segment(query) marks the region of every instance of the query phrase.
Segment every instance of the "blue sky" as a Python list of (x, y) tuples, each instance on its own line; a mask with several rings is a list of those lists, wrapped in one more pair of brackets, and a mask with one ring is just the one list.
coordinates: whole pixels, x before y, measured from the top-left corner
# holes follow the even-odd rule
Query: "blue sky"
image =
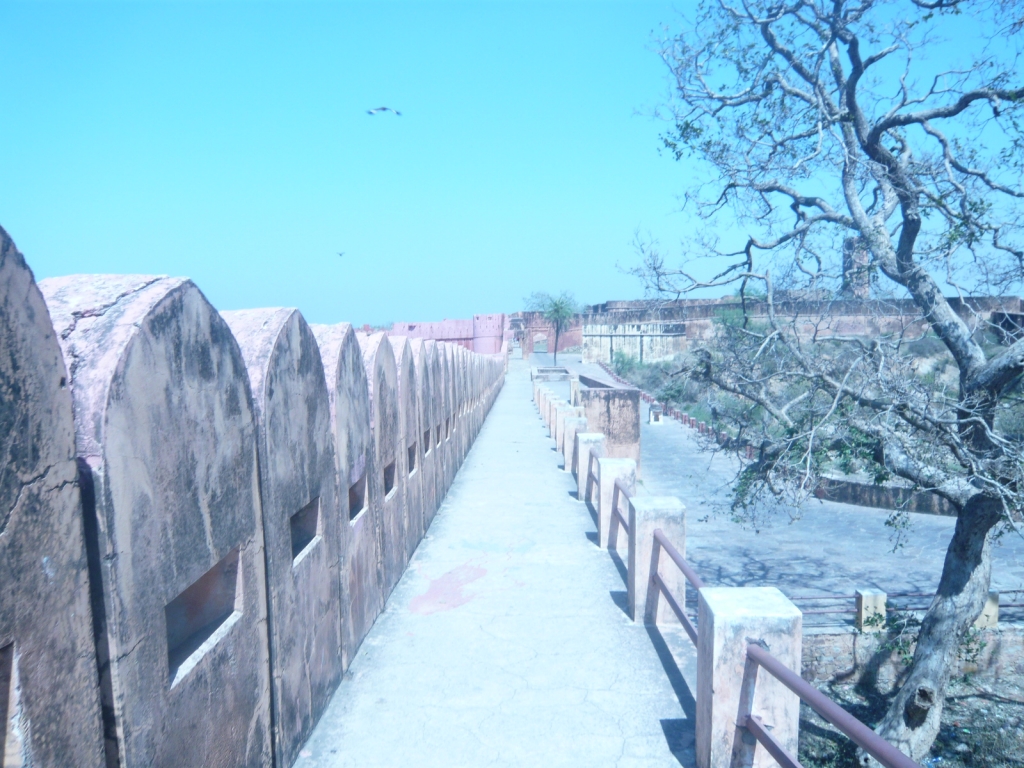
[[(131, 272), (190, 276), (219, 309), (297, 305), (312, 322), (426, 320), (517, 310), (529, 292), (571, 290), (583, 303), (638, 296), (642, 286), (616, 268), (634, 262), (631, 240), (637, 227), (670, 244), (680, 240), (694, 221), (678, 210), (689, 170), (658, 151), (662, 125), (649, 114), (666, 96), (669, 82), (652, 43), (661, 25), (678, 18), (671, 3), (564, 2), (407, 3), (37, 2), (0, 3), (0, 94), (6, 115), (0, 123), (0, 219), (40, 278), (71, 273)], [(384, 104), (404, 114), (367, 116), (366, 109)]]

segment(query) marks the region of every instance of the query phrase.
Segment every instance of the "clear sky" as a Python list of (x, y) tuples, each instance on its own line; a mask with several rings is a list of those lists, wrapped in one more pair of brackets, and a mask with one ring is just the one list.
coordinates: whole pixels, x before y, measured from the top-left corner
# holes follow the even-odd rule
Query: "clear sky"
[[(0, 104), (0, 219), (40, 278), (73, 273), (126, 272), (190, 276), (219, 309), (297, 305), (311, 322), (425, 320), (518, 310), (529, 292), (570, 290), (585, 303), (639, 297), (642, 286), (616, 268), (633, 264), (632, 233), (639, 227), (669, 244), (680, 241), (693, 219), (678, 212), (688, 169), (658, 152), (663, 125), (649, 114), (667, 95), (666, 70), (653, 50), (659, 27), (678, 18), (671, 3), (615, 2), (148, 2), (5, 2), (0, 2)], [(403, 113), (368, 116), (366, 109), (388, 105)]]

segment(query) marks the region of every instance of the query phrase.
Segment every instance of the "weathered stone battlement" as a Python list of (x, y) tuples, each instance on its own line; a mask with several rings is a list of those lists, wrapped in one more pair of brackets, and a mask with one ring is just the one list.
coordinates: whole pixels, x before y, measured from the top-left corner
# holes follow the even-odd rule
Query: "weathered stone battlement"
[(4, 750), (23, 766), (291, 766), (428, 527), (504, 381), (507, 347), (482, 356), (457, 345), (385, 334), (357, 335), (349, 324), (310, 327), (295, 308), (217, 313), (194, 283), (181, 277), (78, 275), (35, 282), (21, 254), (0, 228), (0, 425), (5, 439), (0, 468), (0, 536), (5, 588), (0, 607), (0, 697), (10, 705)]

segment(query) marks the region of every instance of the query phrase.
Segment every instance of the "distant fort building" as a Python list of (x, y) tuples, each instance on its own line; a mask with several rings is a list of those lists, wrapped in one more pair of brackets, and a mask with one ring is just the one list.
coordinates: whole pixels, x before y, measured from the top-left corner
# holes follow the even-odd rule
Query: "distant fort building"
[[(742, 317), (743, 306), (737, 296), (715, 299), (706, 299), (610, 301), (586, 307), (559, 336), (558, 351), (581, 346), (584, 363), (612, 362), (617, 351), (642, 362), (665, 360), (686, 352), (693, 343), (712, 338), (717, 323)], [(905, 332), (912, 337), (925, 333), (925, 326), (918, 308), (909, 300), (846, 298), (828, 298), (826, 294), (780, 293), (775, 300), (776, 314), (788, 323), (794, 323), (802, 335), (875, 337)], [(969, 297), (963, 300), (950, 298), (951, 305), (971, 326), (979, 328), (987, 324), (1005, 340), (1018, 338), (1024, 325), (1024, 301), (1019, 297)], [(552, 351), (553, 329), (540, 312), (521, 312), (508, 316), (511, 334), (521, 343), (524, 357), (535, 351)], [(747, 300), (747, 313), (754, 320), (767, 317), (767, 306), (763, 301)]]

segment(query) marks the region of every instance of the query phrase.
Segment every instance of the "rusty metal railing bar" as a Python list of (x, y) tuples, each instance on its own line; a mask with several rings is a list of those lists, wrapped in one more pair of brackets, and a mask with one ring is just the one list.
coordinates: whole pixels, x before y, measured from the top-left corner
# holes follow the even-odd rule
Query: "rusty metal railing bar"
[(747, 657), (759, 665), (780, 682), (796, 694), (822, 717), (837, 728), (887, 768), (922, 768), (919, 764), (912, 760), (826, 696), (809, 684), (760, 646), (749, 644), (747, 648)]
[(801, 596), (793, 596), (787, 595), (788, 599), (794, 602), (799, 601), (836, 600), (851, 600), (855, 599), (855, 595), (823, 595)]
[(747, 715), (744, 725), (765, 748), (772, 757), (784, 768), (803, 768), (802, 764), (787, 750), (783, 747), (765, 727), (759, 716)]
[(612, 509), (613, 514), (618, 520), (620, 525), (624, 530), (627, 536), (630, 534), (630, 530), (628, 522), (623, 516), (616, 506)]
[(705, 585), (703, 581), (695, 571), (687, 564), (685, 560), (668, 540), (660, 528), (654, 531), (654, 538), (669, 556), (694, 588), (699, 589), (703, 588)]
[(696, 628), (680, 606), (659, 574), (656, 572), (651, 575), (652, 580), (658, 587), (664, 596), (670, 607), (679, 619), (684, 629), (696, 647), (698, 637)]
[(801, 610), (803, 615), (841, 614), (856, 614), (857, 612), (856, 608), (838, 608), (836, 609)]

